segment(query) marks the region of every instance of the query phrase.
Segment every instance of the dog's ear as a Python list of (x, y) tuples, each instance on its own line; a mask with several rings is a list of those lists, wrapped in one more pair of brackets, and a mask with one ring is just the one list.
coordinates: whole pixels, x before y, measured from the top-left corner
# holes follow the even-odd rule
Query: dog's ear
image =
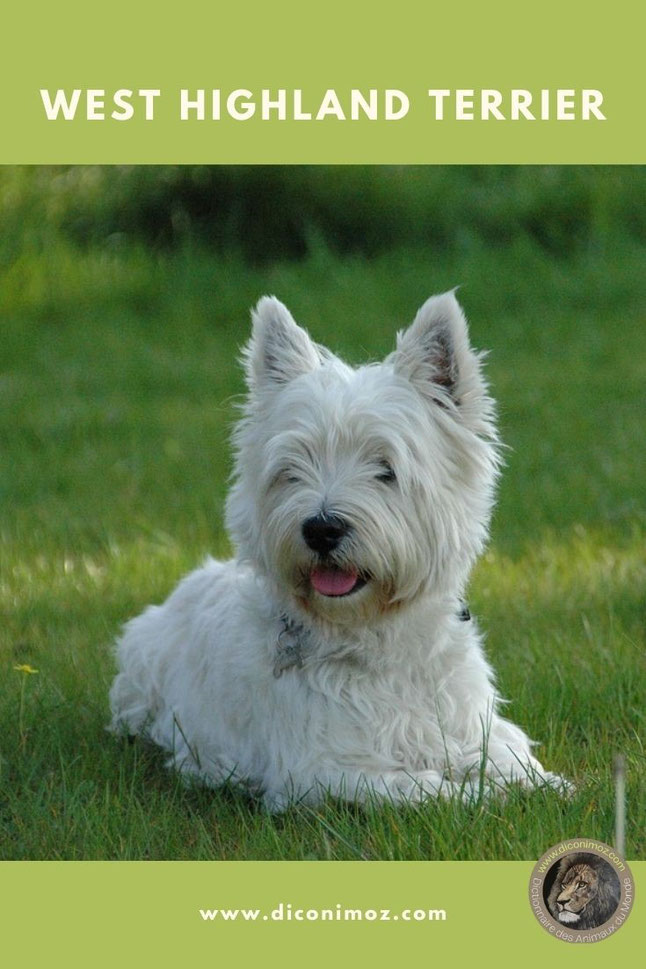
[(318, 367), (321, 361), (315, 345), (304, 329), (298, 326), (287, 308), (276, 297), (264, 296), (252, 312), (252, 336), (244, 352), (244, 357), (248, 386), (251, 391), (274, 385), (285, 384), (299, 375), (309, 372)]
[(476, 360), (470, 348), (466, 320), (453, 291), (430, 298), (422, 305), (410, 327), (398, 334), (396, 350), (391, 358), (395, 370), (414, 383), (425, 396), (431, 396), (440, 403), (451, 400), (456, 404), (460, 404), (460, 389), (465, 370), (472, 370)]

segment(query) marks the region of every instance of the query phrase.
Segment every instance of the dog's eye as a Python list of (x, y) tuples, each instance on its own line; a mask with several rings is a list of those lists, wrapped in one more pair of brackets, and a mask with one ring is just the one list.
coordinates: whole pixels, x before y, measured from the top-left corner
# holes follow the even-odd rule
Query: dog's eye
[(388, 483), (395, 482), (396, 480), (396, 475), (394, 470), (388, 461), (383, 460), (379, 462), (380, 470), (376, 476), (377, 480)]
[(285, 483), (295, 484), (300, 482), (300, 479), (292, 469), (288, 468), (282, 468), (273, 475), (270, 482), (269, 487), (273, 488)]

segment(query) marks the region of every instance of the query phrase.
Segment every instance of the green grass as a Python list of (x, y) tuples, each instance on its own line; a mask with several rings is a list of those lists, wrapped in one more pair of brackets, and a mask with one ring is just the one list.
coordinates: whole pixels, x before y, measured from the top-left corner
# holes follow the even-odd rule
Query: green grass
[[(372, 258), (332, 255), (324, 245), (312, 246), (306, 260), (255, 267), (191, 246), (154, 254), (132, 243), (79, 250), (56, 235), (47, 245), (25, 243), (4, 266), (0, 277), (1, 599), (4, 618), (0, 630), (0, 857), (6, 859), (535, 858), (563, 836), (613, 837), (612, 755), (623, 750), (628, 762), (627, 856), (646, 857), (644, 778), (646, 451), (643, 434), (646, 281), (643, 246), (618, 226), (569, 258), (551, 253), (525, 234), (495, 246), (471, 237), (461, 246), (386, 251)], [(122, 622), (151, 601), (159, 601), (206, 553), (229, 554), (221, 515), (230, 465), (228, 437), (242, 383), (235, 356), (248, 331), (248, 308), (264, 291), (279, 294), (315, 337), (355, 361), (381, 356), (427, 294), (461, 284), (475, 345), (492, 350), (488, 365), (508, 452), (490, 549), (476, 569), (470, 591), (471, 609), (479, 616), (510, 716), (540, 742), (539, 755), (547, 767), (574, 778), (578, 791), (568, 802), (542, 792), (468, 807), (446, 802), (399, 809), (329, 804), (317, 811), (299, 808), (272, 819), (237, 791), (183, 789), (155, 749), (121, 742), (106, 734), (107, 693), (114, 669), (110, 646)], [(38, 674), (16, 672), (15, 664), (30, 664)]]

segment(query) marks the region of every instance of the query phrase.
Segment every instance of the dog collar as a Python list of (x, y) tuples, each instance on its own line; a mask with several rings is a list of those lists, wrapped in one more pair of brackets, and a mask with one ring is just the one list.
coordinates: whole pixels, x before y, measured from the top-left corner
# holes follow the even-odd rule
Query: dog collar
[[(303, 624), (292, 619), (284, 612), (280, 618), (281, 628), (278, 635), (273, 670), (274, 678), (280, 678), (285, 670), (295, 667), (300, 670), (304, 665), (303, 650), (307, 636), (307, 632)], [(460, 601), (457, 617), (460, 621), (471, 621), (470, 611), (466, 602)]]
[(457, 614), (459, 621), (467, 621), (471, 620), (471, 616), (469, 608), (466, 602), (461, 601), (459, 605), (459, 609)]
[(299, 669), (303, 667), (303, 659), (302, 650), (307, 633), (304, 626), (290, 618), (286, 613), (280, 617), (281, 629), (278, 635), (273, 670), (274, 677), (279, 678), (285, 670), (295, 666)]

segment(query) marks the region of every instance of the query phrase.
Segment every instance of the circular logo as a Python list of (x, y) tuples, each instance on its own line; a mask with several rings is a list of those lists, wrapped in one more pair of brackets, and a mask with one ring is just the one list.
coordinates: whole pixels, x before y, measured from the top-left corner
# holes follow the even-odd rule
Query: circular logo
[(634, 899), (634, 879), (626, 861), (611, 847), (597, 840), (581, 838), (564, 841), (548, 849), (535, 865), (530, 879), (529, 892), (530, 904), (536, 918), (547, 932), (560, 940), (572, 943), (587, 943), (600, 941), (612, 935), (621, 927), (632, 910)]

